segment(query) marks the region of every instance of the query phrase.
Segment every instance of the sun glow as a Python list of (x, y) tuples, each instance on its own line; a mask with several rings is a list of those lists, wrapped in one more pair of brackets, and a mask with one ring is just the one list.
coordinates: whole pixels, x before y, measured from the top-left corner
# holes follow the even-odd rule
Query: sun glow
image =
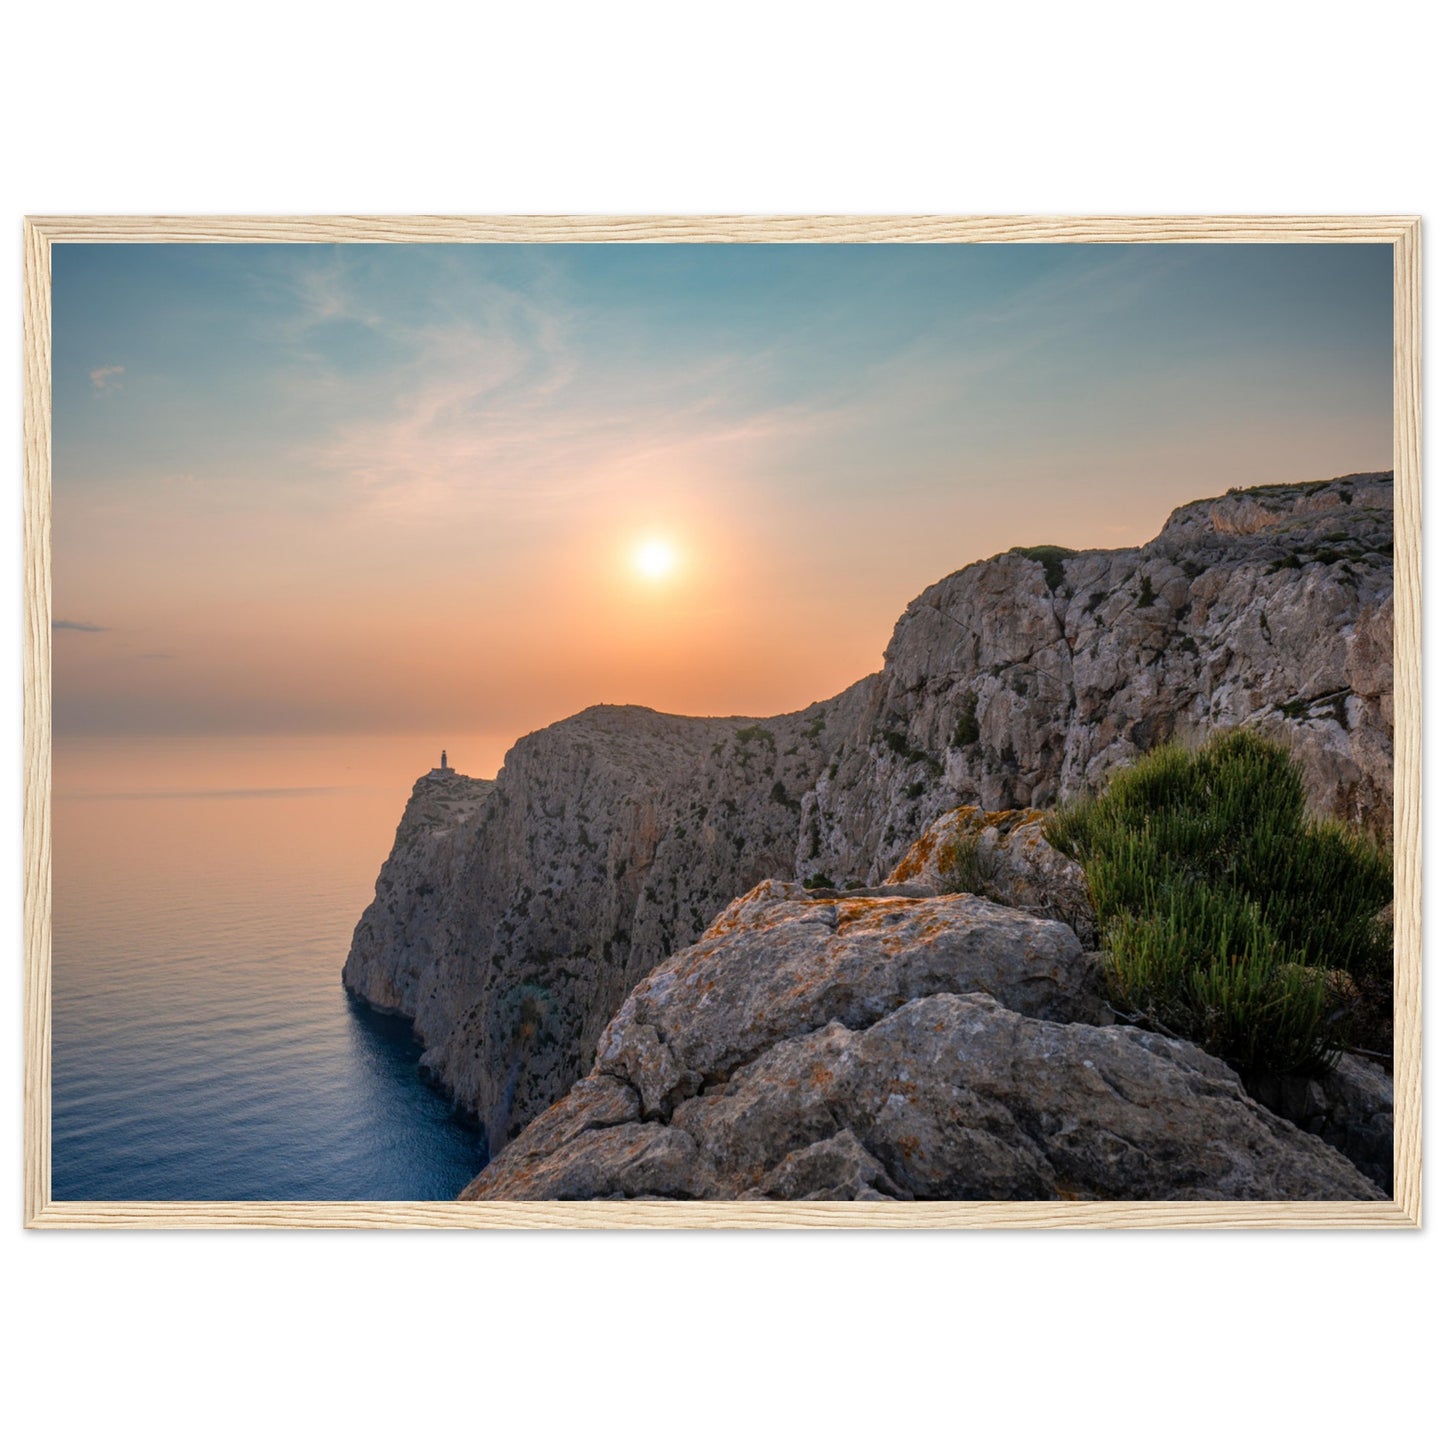
[(638, 543), (632, 554), (633, 567), (638, 574), (649, 581), (661, 581), (668, 577), (676, 570), (678, 559), (677, 551), (670, 542), (661, 538), (651, 538)]

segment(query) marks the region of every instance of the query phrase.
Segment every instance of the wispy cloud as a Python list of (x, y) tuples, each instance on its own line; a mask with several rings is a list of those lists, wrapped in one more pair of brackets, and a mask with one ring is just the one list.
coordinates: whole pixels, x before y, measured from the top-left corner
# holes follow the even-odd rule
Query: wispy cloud
[(52, 630), (67, 630), (88, 633), (98, 633), (110, 630), (103, 626), (90, 623), (66, 619), (53, 619), (52, 624)]
[(719, 462), (725, 449), (755, 443), (776, 432), (807, 427), (810, 416), (805, 408), (777, 406), (738, 411), (722, 395), (694, 394), (677, 377), (654, 386), (661, 398), (609, 406), (591, 397), (554, 409), (547, 404), (544, 384), (492, 398), (477, 383), (480, 368), (469, 376), (439, 378), (410, 392), (388, 418), (357, 420), (341, 426), (312, 455), (325, 473), (343, 482), (350, 502), (372, 511), (434, 513), (444, 509), (456, 518), (486, 512), (494, 517), (543, 514), (577, 504), (602, 489), (612, 490), (671, 467), (680, 476), (708, 461)]
[(96, 392), (104, 392), (118, 390), (121, 386), (120, 378), (125, 372), (124, 365), (105, 365), (89, 371), (89, 378)]
[(1178, 264), (1171, 256), (1139, 260), (1102, 252), (1090, 265), (1044, 274), (954, 318), (944, 317), (907, 342), (886, 344), (781, 395), (768, 385), (775, 371), (792, 378), (815, 344), (805, 328), (798, 339), (782, 328), (705, 355), (640, 342), (624, 327), (618, 355), (599, 351), (592, 318), (556, 294), (545, 278), (528, 290), (474, 277), (456, 281), (453, 312), (444, 319), (379, 312), (358, 287), (356, 268), (332, 256), (299, 278), (301, 331), (341, 317), (398, 342), (406, 361), (386, 371), (384, 391), (366, 396), (364, 380), (339, 377), (312, 356), (306, 374), (330, 425), (296, 449), (297, 472), (318, 472), (342, 506), (382, 514), (547, 518), (606, 494), (616, 497), (652, 477), (710, 472), (737, 476), (767, 467), (769, 449), (810, 447), (817, 466), (836, 472), (860, 433), (918, 435), (921, 417), (945, 416), (956, 429), (971, 405), (992, 417), (996, 403), (983, 389), (1001, 390), (1022, 365), (1068, 336), (1087, 332), (1134, 300)]
[[(407, 360), (385, 374), (385, 390), (358, 406), (359, 382), (325, 379), (349, 403), (333, 411), (328, 430), (297, 450), (298, 473), (314, 469), (336, 484), (342, 504), (375, 513), (527, 515), (533, 517), (573, 506), (602, 489), (615, 490), (619, 478), (672, 464), (685, 468), (685, 457), (716, 459), (722, 448), (753, 444), (765, 435), (808, 427), (811, 409), (752, 394), (761, 356), (722, 351), (704, 359), (600, 358), (589, 354), (573, 312), (541, 288), (537, 296), (490, 284), (469, 290), (461, 317), (418, 325), (365, 319), (403, 345)], [(362, 317), (362, 308), (346, 303), (344, 290), (326, 289), (326, 313)]]

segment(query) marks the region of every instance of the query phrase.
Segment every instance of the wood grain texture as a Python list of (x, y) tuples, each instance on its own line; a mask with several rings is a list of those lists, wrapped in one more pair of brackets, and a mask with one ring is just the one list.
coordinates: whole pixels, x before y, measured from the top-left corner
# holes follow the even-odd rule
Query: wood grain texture
[(47, 1228), (337, 1228), (680, 1229), (894, 1228), (899, 1229), (1019, 1228), (1149, 1228), (1153, 1229), (1411, 1227), (1419, 1223), (1392, 1201), (1360, 1201), (1333, 1203), (1133, 1202), (1038, 1201), (1034, 1202), (693, 1202), (668, 1200), (571, 1202), (289, 1203), (212, 1202), (51, 1204), (31, 1224)]
[(262, 241), (304, 243), (577, 242), (910, 243), (1009, 242), (1158, 243), (1217, 242), (1294, 243), (1315, 241), (1395, 243), (1414, 218), (1381, 216), (1088, 217), (810, 216), (357, 216), (313, 217), (142, 216), (36, 217), (31, 222), (52, 241), (241, 243)]
[(24, 238), (25, 271), (23, 300), (24, 592), (23, 810), (25, 839), (23, 893), (25, 957), (24, 1021), (24, 1200), (27, 1220), (39, 1215), (50, 1199), (51, 911), (50, 783), (51, 779), (51, 536), (51, 285), (49, 244), (38, 229), (26, 224)]
[(1394, 422), (1395, 510), (1394, 675), (1395, 727), (1394, 779), (1395, 953), (1394, 985), (1395, 1037), (1394, 1199), (1414, 1222), (1420, 1223), (1422, 1206), (1422, 1119), (1423, 1014), (1421, 993), (1423, 956), (1421, 795), (1423, 718), (1422, 655), (1422, 384), (1420, 226), (1418, 219), (1406, 228), (1394, 247)]
[[(46, 1229), (269, 1228), (773, 1229), (780, 1228), (1374, 1228), (1419, 1226), (1422, 1207), (1421, 825), (1421, 363), (1420, 220), (1411, 216), (1009, 217), (882, 216), (502, 217), (416, 216), (236, 217), (32, 217), (25, 225), (24, 347), (25, 523), (25, 1145), (24, 1218), (27, 1226)], [(54, 1203), (50, 1197), (50, 679), (50, 247), (56, 243), (261, 243), (581, 242), (764, 243), (1381, 243), (1395, 247), (1395, 594), (1396, 1146), (1394, 1199), (1388, 1202), (1302, 1203), (1124, 1202), (778, 1203), (592, 1202), (580, 1203)]]

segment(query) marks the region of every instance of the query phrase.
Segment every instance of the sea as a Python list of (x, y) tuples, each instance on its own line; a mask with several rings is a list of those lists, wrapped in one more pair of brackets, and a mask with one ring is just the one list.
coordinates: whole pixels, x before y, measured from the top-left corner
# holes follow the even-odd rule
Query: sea
[[(348, 997), (340, 980), (352, 930), (369, 899), (413, 782), (436, 761), (437, 740), (382, 738), (56, 739), (53, 775), (52, 1197), (57, 1200), (430, 1200), (452, 1198), (486, 1161), (482, 1138), (418, 1074), (419, 1047), (406, 1020), (379, 1015)], [(466, 772), (468, 748), (451, 743), (453, 765)]]

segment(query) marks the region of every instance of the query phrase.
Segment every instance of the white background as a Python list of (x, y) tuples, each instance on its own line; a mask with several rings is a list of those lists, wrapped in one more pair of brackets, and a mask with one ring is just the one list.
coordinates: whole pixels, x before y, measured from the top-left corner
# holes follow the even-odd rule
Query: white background
[[(1342, 1440), (1439, 1429), (1440, 1228), (1407, 1234), (980, 1235), (27, 1235), (20, 1230), (19, 233), (24, 212), (1424, 212), (1428, 291), (1441, 203), (1438, 51), (1424, 4), (1105, 4), (676, 4), (163, 4), (31, 5), (8, 23), (4, 137), (9, 463), (3, 657), (8, 873), (6, 946), (11, 1014), (0, 1073), (15, 1085), (0, 1147), (4, 1172), (5, 1426), (46, 1441), (426, 1440), (825, 1439)], [(1427, 634), (1440, 639), (1441, 588), (1428, 593)], [(1428, 1035), (1439, 1038), (1438, 991), (1427, 987)], [(1441, 1147), (1427, 1088), (1427, 1159)], [(1427, 769), (1427, 817), (1442, 791)]]

